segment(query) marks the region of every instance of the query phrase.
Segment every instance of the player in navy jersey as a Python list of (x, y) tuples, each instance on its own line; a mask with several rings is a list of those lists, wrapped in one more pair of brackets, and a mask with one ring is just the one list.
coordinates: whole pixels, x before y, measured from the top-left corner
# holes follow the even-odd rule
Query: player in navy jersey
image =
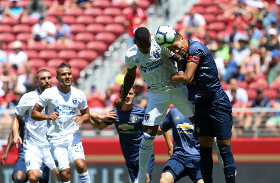
[(185, 71), (186, 72), (171, 76), (170, 81), (175, 87), (175, 83), (186, 83), (189, 91), (189, 99), (195, 102), (196, 117), (195, 120), (195, 129), (198, 136), (201, 147), (200, 146), (201, 164), (201, 170), (204, 182), (209, 183), (213, 183), (212, 174), (213, 165), (212, 150), (212, 145), (215, 137), (217, 137), (217, 142), (220, 153), (224, 163), (224, 170), (225, 178), (227, 183), (235, 183), (235, 164), (231, 148), (231, 130), (233, 122), (231, 113), (232, 111), (231, 104), (227, 95), (223, 90), (219, 80), (217, 68), (214, 60), (210, 52), (206, 46), (199, 42), (190, 40), (186, 40), (177, 32), (175, 42), (170, 46), (168, 48), (175, 53), (182, 55), (184, 57)]
[(192, 123), (176, 108), (172, 108), (167, 114), (163, 122), (158, 129), (157, 135), (161, 135), (166, 132), (170, 129), (172, 129), (173, 140), (174, 146), (173, 150), (173, 154), (165, 166), (162, 173), (160, 183), (171, 183), (179, 181), (183, 177), (188, 175), (194, 183), (203, 183), (200, 168), (200, 154), (199, 152), (200, 146), (196, 135), (194, 135), (194, 127)]
[[(132, 104), (135, 96), (134, 88), (131, 88), (127, 96), (124, 104), (121, 110), (113, 109), (113, 111), (110, 111), (106, 118), (104, 116), (102, 122), (97, 121), (94, 119), (102, 119), (102, 117), (96, 114), (97, 113), (90, 112), (92, 121), (91, 120), (91, 125), (95, 128), (101, 130), (112, 124), (113, 121), (119, 134), (119, 138), (122, 151), (124, 156), (131, 180), (133, 183), (137, 177), (138, 172), (139, 168), (139, 149), (141, 141), (144, 136), (144, 132), (142, 122), (144, 120), (145, 110), (146, 109)], [(153, 152), (150, 158), (148, 166), (146, 172), (148, 178), (146, 182), (151, 183), (150, 178), (151, 180), (151, 173), (153, 169), (154, 163), (154, 154)], [(120, 91), (122, 90), (123, 84), (120, 89)], [(105, 120), (109, 118), (112, 120)]]

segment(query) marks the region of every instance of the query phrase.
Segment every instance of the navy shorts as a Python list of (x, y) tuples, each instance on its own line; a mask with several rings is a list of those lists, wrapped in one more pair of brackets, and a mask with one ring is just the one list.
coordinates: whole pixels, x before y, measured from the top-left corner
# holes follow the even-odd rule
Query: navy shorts
[[(129, 174), (132, 181), (133, 183), (134, 181), (137, 177), (139, 168), (139, 158), (137, 161), (129, 163), (126, 163), (126, 165), (128, 169)], [(149, 161), (149, 162), (146, 173), (147, 173), (150, 175), (150, 179), (151, 181), (151, 173), (153, 169), (155, 160), (154, 155), (154, 153), (153, 153)], [(149, 181), (149, 183), (153, 183), (150, 181)]]
[(185, 163), (175, 156), (172, 156), (167, 162), (162, 172), (163, 173), (168, 172), (172, 174), (175, 182), (179, 181), (180, 179), (186, 176), (189, 176), (191, 180), (195, 183), (202, 178), (200, 167), (200, 160), (195, 160), (198, 162), (194, 162), (194, 164), (193, 168), (191, 168), (187, 167)]
[[(19, 171), (23, 171), (23, 172), (27, 173), (26, 171), (26, 167), (25, 160), (22, 155), (20, 156), (19, 156), (16, 163), (14, 167), (12, 178), (12, 180), (14, 176), (13, 176), (15, 172)], [(44, 164), (43, 163), (40, 169), (43, 173), (40, 177), (40, 179), (44, 179), (47, 183), (49, 180), (49, 176), (50, 172), (48, 167)], [(28, 180), (28, 176), (27, 178), (26, 182)]]
[(231, 130), (232, 128), (233, 123), (232, 112), (232, 107), (228, 97), (226, 93), (223, 91), (224, 92), (214, 95), (216, 96), (201, 99), (195, 103), (196, 116), (195, 121), (195, 131), (198, 136), (206, 136), (217, 137), (218, 140), (224, 140), (230, 138), (232, 134)]

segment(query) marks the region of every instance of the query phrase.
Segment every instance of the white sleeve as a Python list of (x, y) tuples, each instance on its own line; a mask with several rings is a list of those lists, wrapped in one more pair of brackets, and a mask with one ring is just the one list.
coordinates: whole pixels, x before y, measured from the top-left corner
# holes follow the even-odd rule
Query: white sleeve
[(25, 116), (23, 115), (27, 112), (25, 111), (28, 111), (29, 107), (33, 107), (34, 105), (34, 103), (29, 100), (26, 94), (24, 94), (21, 98), (17, 106), (16, 107), (15, 113), (19, 116)]
[(203, 26), (207, 23), (206, 22), (203, 16), (201, 14), (199, 17), (199, 26)]
[(126, 54), (125, 56), (125, 61), (128, 68), (131, 69), (135, 67), (136, 66), (134, 62), (132, 61), (131, 60)]
[(183, 23), (183, 26), (189, 26), (189, 19), (190, 19), (189, 15), (188, 15), (184, 17), (183, 21), (182, 25)]
[(47, 30), (53, 34), (57, 33), (56, 32), (56, 27), (51, 21), (49, 24), (49, 30)]
[(40, 33), (40, 27), (36, 24), (35, 24), (32, 30), (32, 34), (35, 35)]
[(48, 99), (50, 99), (47, 97), (51, 95), (47, 93), (49, 93), (48, 90), (46, 90), (39, 96), (39, 100), (37, 102), (38, 105), (44, 108), (46, 107), (48, 103)]
[(176, 53), (174, 53), (167, 48), (166, 47), (162, 47), (162, 52), (169, 57), (171, 57)]
[(88, 106), (86, 98), (83, 92), (81, 92), (81, 102), (80, 102), (78, 107), (80, 111), (81, 110), (86, 110), (84, 109), (88, 108)]

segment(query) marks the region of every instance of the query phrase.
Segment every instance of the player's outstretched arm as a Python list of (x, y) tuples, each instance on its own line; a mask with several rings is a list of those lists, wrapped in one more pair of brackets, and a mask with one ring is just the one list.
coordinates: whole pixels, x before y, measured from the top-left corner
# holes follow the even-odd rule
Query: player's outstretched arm
[(136, 66), (131, 69), (127, 69), (127, 72), (124, 79), (123, 90), (121, 92), (120, 98), (116, 100), (116, 103), (115, 101), (114, 106), (117, 108), (115, 109), (121, 110), (121, 109), (125, 102), (127, 96), (134, 83), (136, 76), (136, 70), (137, 66)]
[[(97, 130), (102, 130), (108, 126), (108, 123), (113, 123), (116, 115), (116, 113), (112, 110), (113, 111), (109, 111), (106, 115), (102, 115), (94, 112), (92, 111), (90, 111), (90, 125), (94, 128), (99, 129)], [(97, 120), (102, 120), (101, 122)]]
[(89, 108), (87, 107), (86, 109), (82, 110), (80, 110), (81, 116), (77, 116), (74, 120), (75, 123), (79, 125), (80, 124), (85, 123), (83, 122), (88, 123), (90, 119), (89, 110)]
[(194, 84), (195, 80), (194, 82), (194, 75), (197, 68), (198, 64), (193, 62), (188, 62), (186, 65), (186, 70), (184, 74), (178, 75), (172, 75), (170, 79), (171, 84), (174, 85), (175, 82), (179, 83), (190, 84)]
[(12, 147), (13, 143), (13, 132), (11, 132), (8, 138), (8, 141), (6, 149), (4, 154), (1, 158), (1, 164), (3, 167), (6, 163), (7, 157), (8, 159), (8, 154)]
[(32, 119), (37, 121), (48, 120), (56, 120), (59, 115), (57, 112), (54, 112), (49, 115), (43, 114), (41, 113), (44, 108), (36, 103), (31, 113), (31, 117)]
[(19, 134), (19, 121), (21, 117), (22, 116), (19, 116), (16, 114), (15, 113), (12, 121), (12, 127), (13, 139), (13, 143), (16, 147), (17, 149), (18, 147), (17, 141), (22, 144), (22, 140)]

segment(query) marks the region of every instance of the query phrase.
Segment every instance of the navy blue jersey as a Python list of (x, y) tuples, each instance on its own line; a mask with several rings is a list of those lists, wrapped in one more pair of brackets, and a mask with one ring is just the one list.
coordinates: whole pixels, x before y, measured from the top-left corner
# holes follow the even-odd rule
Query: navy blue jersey
[(192, 164), (192, 160), (195, 159), (200, 159), (200, 151), (199, 153), (200, 145), (197, 136), (194, 135), (194, 127), (190, 121), (181, 113), (179, 111), (177, 108), (172, 108), (168, 113), (165, 118), (164, 121), (161, 125), (161, 129), (165, 131), (167, 131), (172, 128), (173, 139), (174, 147), (173, 151), (173, 155), (177, 155), (177, 157), (184, 161), (187, 164)]
[(127, 163), (129, 162), (133, 162), (139, 158), (139, 148), (141, 141), (143, 137), (143, 127), (142, 122), (144, 119), (145, 112), (145, 108), (142, 108), (138, 106), (134, 106), (132, 110), (128, 111), (122, 111), (114, 109), (117, 115), (116, 114), (115, 125), (117, 130), (119, 134), (119, 138), (122, 151), (125, 159)]
[(210, 52), (207, 47), (203, 44), (199, 42), (190, 40), (188, 40), (189, 47), (185, 57), (185, 64), (189, 62), (193, 62), (197, 64), (198, 64), (198, 66), (195, 72), (194, 79), (197, 82), (193, 85), (188, 85), (189, 95), (189, 99), (193, 101), (197, 101), (201, 98), (205, 98), (210, 96), (214, 96), (217, 93), (223, 92), (223, 90), (218, 77), (218, 72), (215, 61), (214, 60)]
[[(23, 117), (19, 120), (19, 134), (22, 140), (23, 143), (25, 131), (25, 116), (21, 116)], [(20, 144), (19, 142), (19, 149), (18, 147), (19, 152), (19, 156), (25, 157), (24, 156), (23, 149), (23, 144)]]

